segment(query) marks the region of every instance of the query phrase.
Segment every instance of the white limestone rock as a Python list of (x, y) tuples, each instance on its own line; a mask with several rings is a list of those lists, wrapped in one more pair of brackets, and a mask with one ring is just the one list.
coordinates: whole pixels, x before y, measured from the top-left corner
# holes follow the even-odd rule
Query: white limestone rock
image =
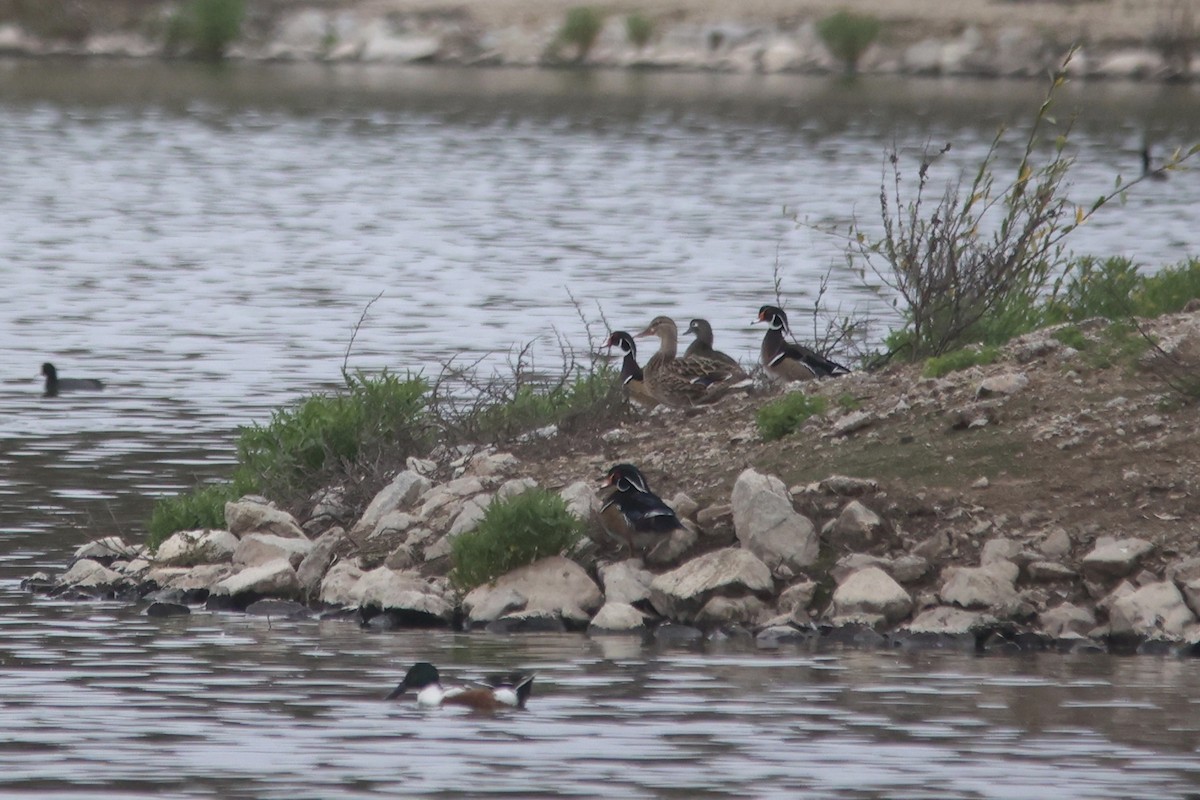
[(646, 630), (645, 615), (633, 606), (626, 603), (609, 601), (602, 607), (592, 619), (587, 629), (588, 635), (621, 634), (643, 634)]
[(599, 573), (604, 592), (606, 603), (631, 604), (650, 599), (650, 585), (654, 578), (653, 574), (644, 568), (641, 561), (636, 558), (601, 566)]
[(279, 558), (284, 558), (296, 569), (312, 550), (313, 542), (307, 539), (281, 537), (274, 534), (250, 533), (241, 538), (232, 556), (232, 561), (235, 566), (252, 567), (262, 565)]
[(521, 612), (545, 612), (555, 614), (568, 623), (584, 625), (604, 601), (601, 591), (584, 569), (574, 562), (561, 556), (552, 556), (517, 569), (499, 577), (493, 583), (475, 587), (461, 602), (469, 624), (474, 625), (488, 622), (481, 615), (485, 609), (495, 609), (498, 604), (491, 596), (498, 592), (506, 593), (515, 592), (527, 600)]
[(301, 589), (295, 570), (286, 558), (279, 558), (265, 564), (245, 569), (216, 583), (211, 590), (212, 595), (234, 597), (253, 596), (258, 598), (267, 597), (282, 599), (298, 599)]
[(384, 517), (388, 514), (411, 506), (431, 489), (431, 483), (424, 475), (417, 471), (409, 469), (400, 473), (372, 499), (361, 517), (352, 529), (352, 534), (357, 535), (364, 532), (374, 531)]
[(736, 480), (731, 499), (735, 533), (744, 548), (774, 569), (787, 566), (791, 574), (814, 563), (819, 555), (819, 539), (812, 522), (794, 510), (785, 486), (778, 478), (747, 469)]
[(894, 624), (908, 616), (913, 606), (912, 597), (890, 576), (879, 567), (867, 567), (850, 575), (835, 590), (832, 601), (832, 617), (841, 619), (881, 616), (890, 624)]
[(751, 552), (738, 548), (727, 548), (707, 553), (689, 561), (671, 571), (658, 576), (651, 583), (651, 603), (660, 614), (676, 621), (690, 623), (711, 597), (716, 595), (739, 596), (749, 593), (769, 596), (775, 586), (770, 569)]
[(155, 554), (155, 561), (162, 566), (190, 566), (205, 564), (225, 563), (231, 561), (239, 541), (231, 532), (224, 530), (195, 530), (177, 532), (160, 544)]
[(1110, 633), (1114, 636), (1142, 636), (1153, 639), (1179, 640), (1183, 638), (1187, 628), (1196, 622), (1196, 616), (1188, 606), (1178, 588), (1172, 582), (1162, 581), (1148, 584), (1115, 600), (1109, 609)]
[(240, 539), (250, 533), (267, 533), (289, 538), (306, 539), (308, 538), (292, 515), (277, 508), (262, 498), (254, 496), (245, 496), (238, 500), (226, 502), (224, 509), (226, 526), (231, 533)]
[(1082, 570), (1085, 577), (1092, 580), (1103, 581), (1121, 578), (1133, 573), (1143, 557), (1152, 552), (1153, 546), (1150, 542), (1137, 538), (1116, 539), (1112, 537), (1101, 537), (1091, 552), (1084, 556), (1082, 563)]

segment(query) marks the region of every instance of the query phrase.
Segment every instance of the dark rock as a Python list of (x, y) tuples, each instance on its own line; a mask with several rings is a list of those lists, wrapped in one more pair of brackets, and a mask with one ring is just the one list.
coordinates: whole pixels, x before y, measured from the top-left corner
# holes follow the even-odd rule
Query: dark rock
[(855, 624), (835, 626), (821, 626), (821, 643), (842, 645), (866, 649), (883, 647), (887, 645), (887, 639), (871, 627)]
[(145, 613), (148, 617), (161, 618), (190, 615), (191, 611), (188, 606), (176, 603), (164, 602), (154, 602), (146, 608)]
[(691, 626), (668, 622), (658, 626), (654, 631), (653, 635), (656, 642), (665, 645), (682, 645), (691, 644), (701, 641), (704, 635), (700, 629)]
[(817, 636), (816, 629), (811, 627), (805, 628), (799, 628), (789, 625), (774, 625), (760, 631), (755, 640), (756, 646), (765, 649), (771, 649), (786, 644), (802, 644), (814, 640)]

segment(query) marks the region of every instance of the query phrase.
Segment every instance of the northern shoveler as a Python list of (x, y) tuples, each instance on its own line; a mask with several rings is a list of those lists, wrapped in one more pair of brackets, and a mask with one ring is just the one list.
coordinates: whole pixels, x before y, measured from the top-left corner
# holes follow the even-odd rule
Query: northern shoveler
[(776, 306), (764, 305), (760, 309), (756, 322), (767, 322), (768, 327), (761, 346), (761, 362), (768, 374), (777, 379), (788, 381), (807, 380), (850, 373), (849, 369), (808, 348), (797, 345), (786, 340), (784, 335), (790, 333), (786, 312)]
[(402, 681), (385, 699), (394, 699), (411, 689), (416, 691), (418, 707), (432, 708), (444, 705), (458, 705), (482, 711), (493, 711), (508, 707), (523, 708), (531, 693), (534, 674), (514, 672), (491, 676), (479, 687), (442, 687), (437, 667), (427, 662), (418, 662), (410, 668)]

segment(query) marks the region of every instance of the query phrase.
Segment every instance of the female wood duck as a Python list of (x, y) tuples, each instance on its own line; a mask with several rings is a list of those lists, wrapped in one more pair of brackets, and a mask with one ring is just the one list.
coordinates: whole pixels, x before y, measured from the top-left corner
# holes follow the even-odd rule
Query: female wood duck
[(695, 339), (688, 347), (684, 354), (684, 358), (697, 357), (711, 359), (741, 371), (741, 366), (735, 359), (723, 352), (714, 350), (714, 335), (711, 325), (706, 319), (696, 318), (691, 320), (685, 333), (694, 335)]
[(850, 373), (849, 369), (808, 348), (786, 341), (785, 334), (790, 334), (786, 313), (780, 308), (765, 304), (760, 309), (756, 322), (768, 322), (768, 327), (761, 346), (761, 361), (766, 371), (773, 377), (788, 381), (806, 380)]
[(660, 316), (653, 319), (648, 327), (636, 336), (641, 337), (656, 335), (660, 340), (660, 349), (647, 363), (643, 369), (645, 383), (651, 395), (664, 404), (677, 407), (689, 407), (713, 402), (720, 397), (736, 382), (746, 377), (742, 369), (709, 358), (693, 357), (677, 358), (678, 329), (675, 322), (670, 317)]
[(478, 711), (494, 711), (508, 707), (523, 708), (531, 692), (534, 674), (513, 672), (503, 675), (491, 676), (484, 685), (472, 688), (464, 687), (443, 688), (440, 683), (438, 669), (428, 662), (418, 662), (410, 668), (402, 681), (385, 699), (393, 699), (412, 689), (417, 690), (417, 705), (423, 708), (432, 708), (444, 705), (457, 705), (471, 708)]
[(609, 348), (618, 347), (624, 354), (620, 376), (622, 384), (627, 392), (630, 399), (648, 408), (652, 408), (658, 405), (658, 401), (650, 394), (645, 384), (643, 370), (636, 362), (636, 345), (633, 338), (627, 331), (613, 331), (604, 346)]
[(104, 388), (103, 382), (96, 379), (60, 379), (53, 364), (46, 362), (41, 366), (41, 374), (45, 377), (44, 392), (44, 397), (57, 397), (60, 392), (71, 391), (98, 391)]
[(607, 474), (604, 486), (614, 489), (600, 510), (600, 518), (607, 532), (612, 536), (628, 545), (631, 557), (639, 550), (646, 551), (673, 531), (683, 527), (675, 512), (651, 491), (642, 473), (634, 465), (623, 463), (612, 467)]

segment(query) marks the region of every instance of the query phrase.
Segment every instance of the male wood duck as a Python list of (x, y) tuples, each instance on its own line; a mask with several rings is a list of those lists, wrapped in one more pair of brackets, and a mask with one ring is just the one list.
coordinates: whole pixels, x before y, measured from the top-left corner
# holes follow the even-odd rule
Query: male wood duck
[(459, 705), (479, 711), (494, 711), (508, 707), (523, 708), (531, 692), (534, 674), (514, 672), (490, 677), (484, 685), (477, 687), (455, 687), (445, 688), (441, 686), (437, 668), (429, 662), (418, 662), (410, 668), (402, 681), (385, 699), (393, 699), (405, 693), (410, 689), (416, 690), (418, 707), (432, 708), (444, 705)]
[(627, 331), (613, 331), (604, 346), (609, 348), (618, 347), (624, 354), (620, 376), (622, 384), (627, 392), (630, 399), (648, 408), (656, 407), (659, 403), (649, 392), (645, 384), (643, 370), (636, 362), (636, 345), (632, 336)]
[(761, 362), (768, 374), (775, 378), (787, 381), (807, 380), (849, 373), (849, 369), (829, 359), (810, 349), (787, 341), (784, 334), (790, 334), (786, 313), (780, 308), (765, 304), (760, 309), (756, 322), (767, 322), (768, 327), (761, 346)]
[(683, 527), (675, 512), (651, 491), (642, 473), (632, 464), (622, 463), (612, 467), (606, 475), (604, 486), (614, 489), (600, 510), (600, 518), (607, 532), (616, 539), (628, 545), (631, 557), (639, 550), (646, 551), (673, 531)]
[(702, 318), (696, 318), (691, 320), (685, 333), (694, 335), (695, 339), (688, 347), (684, 353), (684, 358), (699, 357), (723, 363), (740, 371), (741, 367), (737, 360), (725, 353), (714, 349), (714, 336), (712, 328), (709, 322)]
[(710, 403), (720, 398), (735, 383), (746, 376), (742, 369), (709, 358), (693, 357), (677, 358), (678, 330), (675, 322), (670, 317), (660, 316), (653, 319), (648, 327), (636, 336), (643, 337), (654, 335), (660, 338), (660, 348), (643, 367), (644, 379), (650, 394), (664, 404), (677, 407), (688, 407)]
[(57, 397), (60, 392), (73, 391), (98, 391), (104, 388), (103, 382), (96, 379), (60, 379), (54, 365), (46, 361), (41, 368), (41, 374), (45, 377), (44, 392), (44, 397)]

